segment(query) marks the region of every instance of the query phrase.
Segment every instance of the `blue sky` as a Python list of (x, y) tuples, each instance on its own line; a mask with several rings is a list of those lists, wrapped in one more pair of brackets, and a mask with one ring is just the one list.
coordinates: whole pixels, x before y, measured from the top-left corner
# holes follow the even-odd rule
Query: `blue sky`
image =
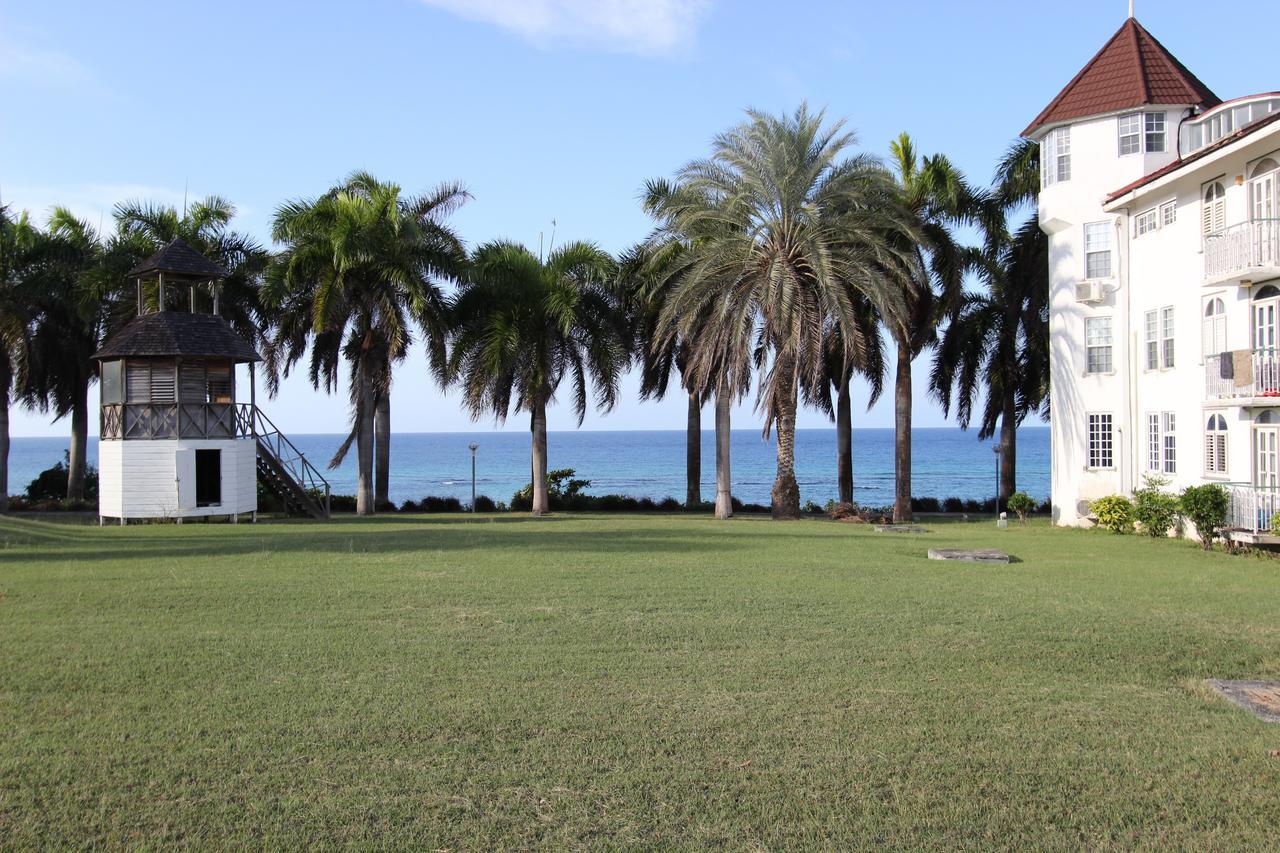
[[(266, 241), (272, 211), (284, 199), (318, 194), (352, 169), (363, 168), (416, 192), (444, 180), (461, 180), (476, 197), (452, 221), (469, 245), (504, 236), (535, 246), (556, 220), (556, 240), (589, 239), (614, 252), (644, 236), (650, 225), (636, 201), (644, 181), (705, 153), (712, 135), (740, 120), (743, 107), (790, 111), (803, 99), (849, 121), (865, 149), (880, 154), (899, 131), (910, 131), (922, 152), (946, 152), (974, 181), (987, 182), (1000, 152), (1125, 20), (1126, 0), (1048, 6), (1018, 2), (737, 2), (726, 0), (371, 0), (367, 2), (73, 3), (0, 1), (0, 199), (43, 217), (53, 203), (109, 224), (112, 204), (129, 197), (181, 204), (185, 186), (192, 197), (217, 192), (239, 205), (238, 227)], [(1280, 88), (1267, 51), (1245, 49), (1239, 28), (1205, 27), (1203, 3), (1139, 1), (1137, 17), (1222, 98)], [(396, 376), (392, 421), (399, 432), (475, 429), (452, 394), (444, 395), (430, 383), (422, 357), (415, 354)], [(326, 397), (295, 376), (266, 410), (287, 432), (339, 432), (346, 419), (345, 395)], [(624, 402), (608, 416), (588, 415), (588, 429), (683, 428), (684, 401), (638, 403), (631, 380)], [(1273, 18), (1272, 3), (1232, 2), (1216, 7), (1219, 19), (1240, 22)], [(14, 435), (64, 434), (66, 426), (42, 415), (14, 412)], [(925, 358), (918, 365), (916, 423), (945, 426), (941, 410), (923, 394)], [(892, 426), (892, 407), (888, 399), (854, 418), (857, 426)], [(574, 427), (567, 405), (549, 413), (551, 429)], [(760, 423), (747, 404), (735, 420), (740, 428)], [(800, 426), (825, 426), (822, 415), (806, 412)], [(523, 415), (505, 428), (528, 429)]]

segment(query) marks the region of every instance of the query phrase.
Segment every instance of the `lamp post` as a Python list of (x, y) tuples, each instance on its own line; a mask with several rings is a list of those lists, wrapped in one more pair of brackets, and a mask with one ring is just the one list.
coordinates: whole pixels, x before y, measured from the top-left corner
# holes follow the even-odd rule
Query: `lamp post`
[(1000, 474), (1002, 449), (1001, 444), (997, 443), (993, 445), (992, 450), (995, 457), (995, 498), (994, 500), (995, 514), (998, 520), (1000, 514), (1000, 506), (999, 502), (1000, 490)]
[(471, 453), (471, 510), (474, 514), (476, 510), (476, 452), (478, 448), (478, 443), (473, 442), (468, 445)]

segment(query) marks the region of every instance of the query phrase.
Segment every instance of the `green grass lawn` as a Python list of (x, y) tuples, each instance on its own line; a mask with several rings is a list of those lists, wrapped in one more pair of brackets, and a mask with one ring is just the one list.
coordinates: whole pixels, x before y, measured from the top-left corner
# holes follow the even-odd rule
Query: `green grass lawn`
[[(548, 519), (429, 517), (291, 524), (98, 527), (0, 519), (0, 846), (273, 846), (321, 843), (432, 848), (679, 846), (970, 846), (1274, 848), (1280, 810), (1280, 726), (1268, 726), (1205, 691), (1203, 678), (1280, 678), (1280, 562), (1201, 552), (1194, 544), (1035, 526), (998, 532), (992, 524), (931, 524), (931, 534), (903, 537), (844, 523), (654, 517), (562, 516)], [(1021, 560), (999, 568), (926, 561), (927, 546), (1003, 547)]]

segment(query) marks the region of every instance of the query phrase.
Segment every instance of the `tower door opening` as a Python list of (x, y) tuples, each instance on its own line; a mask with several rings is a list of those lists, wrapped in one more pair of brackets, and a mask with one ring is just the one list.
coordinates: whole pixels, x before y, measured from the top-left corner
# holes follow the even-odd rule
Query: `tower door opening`
[(197, 506), (203, 507), (221, 505), (221, 450), (215, 449), (197, 449), (195, 453), (195, 486)]

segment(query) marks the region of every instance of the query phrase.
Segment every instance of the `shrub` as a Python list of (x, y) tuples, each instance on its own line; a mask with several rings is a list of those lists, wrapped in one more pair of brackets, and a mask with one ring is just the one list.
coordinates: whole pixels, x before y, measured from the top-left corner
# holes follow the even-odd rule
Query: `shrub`
[(1115, 533), (1125, 533), (1132, 530), (1133, 520), (1133, 505), (1129, 499), (1120, 495), (1111, 495), (1092, 501), (1089, 506), (1090, 510), (1096, 518), (1098, 525)]
[(1221, 486), (1214, 483), (1185, 488), (1179, 499), (1181, 515), (1191, 521), (1195, 526), (1204, 548), (1209, 550), (1219, 530), (1225, 525), (1229, 507), (1227, 491)]
[(474, 504), (474, 511), (489, 513), (498, 511), (498, 507), (492, 499), (485, 495), (477, 495)]
[[(334, 512), (355, 512), (357, 507), (357, 499), (355, 495), (332, 494), (330, 497), (330, 509)], [(323, 503), (323, 495), (321, 494), (318, 499)]]
[(825, 510), (828, 517), (834, 520), (842, 520), (847, 518), (860, 517), (859, 506), (855, 503), (829, 501)]
[(925, 497), (923, 498), (913, 498), (911, 502), (913, 511), (933, 513), (942, 511), (942, 505), (937, 498)]
[(672, 497), (666, 497), (658, 504), (658, 508), (663, 511), (672, 512), (679, 511), (684, 508), (679, 501)]
[(1134, 519), (1142, 524), (1143, 529), (1146, 534), (1153, 537), (1166, 537), (1170, 529), (1176, 525), (1179, 511), (1179, 501), (1175, 495), (1162, 491), (1162, 487), (1167, 486), (1169, 482), (1167, 478), (1157, 475), (1145, 475), (1144, 486), (1134, 491)]
[(964, 501), (957, 497), (948, 497), (942, 502), (943, 510), (949, 513), (963, 513), (965, 508)]
[(1272, 515), (1270, 522), (1270, 529), (1272, 534), (1276, 534), (1280, 529), (1280, 511), (1278, 511)]
[(824, 508), (815, 502), (811, 500), (805, 503), (802, 509), (802, 513), (810, 515), (820, 515), (824, 512)]
[[(574, 479), (575, 469), (567, 468), (550, 470), (547, 474), (548, 508), (552, 510), (583, 508), (575, 505), (575, 499), (591, 484), (590, 480)], [(528, 483), (512, 496), (511, 505), (512, 510), (530, 510), (532, 506), (532, 483)]]
[(1007, 509), (1015, 513), (1018, 517), (1021, 524), (1025, 524), (1027, 515), (1036, 510), (1036, 502), (1028, 495), (1024, 492), (1018, 491), (1008, 497), (1006, 504)]
[[(69, 451), (64, 451), (64, 460), (41, 472), (26, 487), (25, 497), (31, 501), (53, 500), (58, 501), (66, 499), (69, 470)], [(96, 501), (98, 494), (98, 472), (94, 466), (87, 464), (85, 469), (84, 486), (85, 499)]]

